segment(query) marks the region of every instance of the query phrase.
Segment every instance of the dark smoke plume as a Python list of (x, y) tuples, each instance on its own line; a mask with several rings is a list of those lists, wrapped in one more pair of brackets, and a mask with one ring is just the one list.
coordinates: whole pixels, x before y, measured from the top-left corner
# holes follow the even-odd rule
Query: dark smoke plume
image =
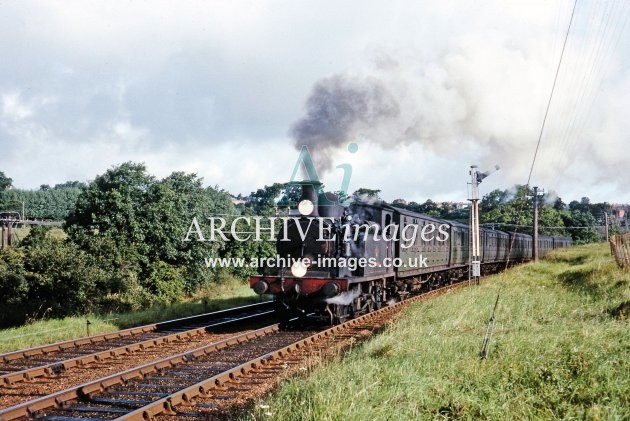
[(305, 146), (309, 148), (318, 171), (326, 171), (332, 167), (331, 154), (334, 150), (347, 146), (351, 142), (356, 141), (357, 137), (369, 135), (366, 131), (371, 126), (378, 125), (380, 121), (394, 119), (400, 112), (400, 107), (394, 96), (380, 80), (371, 77), (357, 78), (352, 78), (342, 75), (335, 75), (320, 81), (315, 84), (306, 104), (306, 115), (295, 123), (290, 131), (295, 146), (298, 150)]

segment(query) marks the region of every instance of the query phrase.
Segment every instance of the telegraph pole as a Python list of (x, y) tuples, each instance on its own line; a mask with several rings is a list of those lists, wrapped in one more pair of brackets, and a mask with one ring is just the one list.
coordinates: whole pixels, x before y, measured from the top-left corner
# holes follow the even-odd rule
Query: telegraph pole
[(539, 190), (538, 186), (534, 186), (533, 189), (533, 224), (533, 257), (535, 262), (539, 262), (539, 246), (538, 239), (539, 235), (538, 230), (538, 197), (544, 195), (544, 190)]
[(534, 261), (537, 262), (539, 261), (538, 233), (538, 187), (534, 185), (533, 190), (533, 201), (534, 207), (533, 205), (534, 210), (533, 221), (533, 253)]
[(605, 218), (605, 228), (606, 240), (608, 243), (609, 239), (609, 226), (608, 213), (606, 212), (604, 212)]

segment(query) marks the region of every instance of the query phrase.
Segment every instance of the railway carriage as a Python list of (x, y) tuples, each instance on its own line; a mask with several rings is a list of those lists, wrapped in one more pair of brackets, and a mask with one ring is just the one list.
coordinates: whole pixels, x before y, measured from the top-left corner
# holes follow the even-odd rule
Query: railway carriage
[(458, 279), (467, 275), (469, 268), (469, 256), (470, 250), (469, 246), (470, 240), (470, 234), (468, 226), (457, 222), (450, 222), (450, 234), (449, 238), (450, 250), (449, 266), (454, 278)]
[[(395, 242), (394, 247), (395, 257), (399, 259), (401, 264), (395, 271), (397, 278), (413, 280), (415, 286), (427, 282), (436, 284), (444, 281), (445, 271), (451, 267), (451, 243), (450, 238), (451, 224), (445, 221), (399, 208), (392, 208), (394, 212), (394, 223), (398, 226), (399, 240)], [(405, 233), (414, 235), (405, 235)]]
[(553, 247), (554, 249), (570, 247), (571, 246), (573, 242), (571, 238), (569, 237), (558, 236), (554, 236), (553, 239)]
[(553, 237), (549, 236), (539, 236), (538, 239), (539, 251), (539, 255), (541, 256), (545, 254), (549, 251), (553, 249)]
[[(306, 181), (299, 183), (302, 187), (301, 203), (308, 200), (307, 212), (285, 224), (278, 235), (277, 249), (278, 257), (287, 260), (277, 266), (263, 268), (261, 274), (250, 278), (250, 286), (259, 294), (271, 294), (275, 297), (277, 313), (286, 321), (297, 318), (323, 320), (334, 323), (372, 311), (415, 292), (439, 287), (467, 277), (469, 268), (469, 227), (463, 224), (440, 219), (383, 204), (357, 203), (342, 208), (331, 195), (316, 194), (319, 184)], [(483, 228), (480, 230), (482, 274), (492, 273), (509, 264), (532, 260), (533, 241), (530, 235)], [(539, 236), (539, 249), (541, 255), (552, 249), (571, 246), (571, 239), (566, 237)], [(317, 205), (325, 198), (327, 205)], [(306, 257), (309, 264), (303, 263)]]

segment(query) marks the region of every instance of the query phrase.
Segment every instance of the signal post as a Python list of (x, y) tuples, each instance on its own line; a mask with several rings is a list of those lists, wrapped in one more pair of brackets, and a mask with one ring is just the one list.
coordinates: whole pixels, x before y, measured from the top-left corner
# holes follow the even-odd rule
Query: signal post
[(468, 200), (471, 202), (470, 215), (470, 257), (469, 282), (472, 281), (476, 284), (479, 284), (481, 269), (481, 244), (479, 222), (479, 185), (487, 176), (500, 169), (498, 165), (492, 170), (481, 173), (476, 165), (471, 165), (470, 170), (471, 181), (469, 183), (469, 196)]

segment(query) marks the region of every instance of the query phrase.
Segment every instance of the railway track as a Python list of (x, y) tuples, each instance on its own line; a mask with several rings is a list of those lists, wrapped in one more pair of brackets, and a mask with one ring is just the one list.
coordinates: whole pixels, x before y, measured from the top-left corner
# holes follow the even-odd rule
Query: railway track
[(269, 301), (194, 316), (103, 334), (12, 352), (0, 355), (0, 389), (13, 386), (20, 382), (29, 381), (41, 377), (52, 377), (68, 370), (121, 357), (139, 351), (162, 346), (175, 342), (187, 340), (207, 334), (211, 331), (219, 331), (230, 326), (271, 316), (273, 312), (273, 302)]
[(325, 330), (315, 331), (284, 331), (276, 324), (240, 334), (200, 347), (194, 350), (165, 358), (29, 401), (0, 411), (0, 420), (33, 418), (51, 421), (91, 421), (112, 419), (129, 420), (143, 420), (159, 418), (163, 416), (194, 419), (216, 417), (242, 405), (256, 395), (264, 392), (277, 383), (278, 378), (298, 369), (307, 369), (310, 360), (323, 358), (369, 336), (384, 326), (386, 322), (406, 304), (427, 298), (467, 284), (463, 282), (416, 296)]

